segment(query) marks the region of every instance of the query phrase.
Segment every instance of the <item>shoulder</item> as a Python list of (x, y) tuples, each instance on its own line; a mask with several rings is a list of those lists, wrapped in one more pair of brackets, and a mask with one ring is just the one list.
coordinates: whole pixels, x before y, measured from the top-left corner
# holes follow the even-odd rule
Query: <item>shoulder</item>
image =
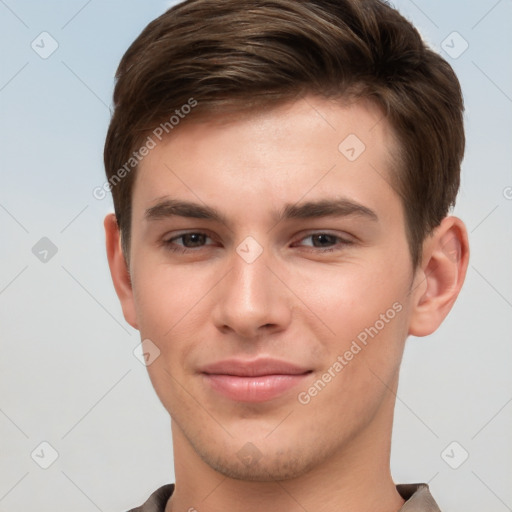
[(172, 494), (174, 490), (174, 484), (166, 484), (155, 491), (151, 494), (144, 504), (136, 508), (131, 509), (127, 512), (164, 512), (166, 504), (168, 500)]
[(424, 483), (417, 483), (413, 484), (400, 484), (396, 485), (397, 490), (399, 493), (406, 501), (399, 512), (441, 512), (437, 504), (431, 494), (428, 485)]

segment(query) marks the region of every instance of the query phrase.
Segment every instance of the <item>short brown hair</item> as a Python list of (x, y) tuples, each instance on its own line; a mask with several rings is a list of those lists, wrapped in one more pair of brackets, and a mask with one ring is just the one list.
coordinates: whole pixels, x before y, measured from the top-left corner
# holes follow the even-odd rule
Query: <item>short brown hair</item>
[(125, 53), (117, 70), (114, 94), (114, 110), (105, 143), (104, 158), (107, 177), (110, 183), (125, 256), (129, 257), (132, 195), (136, 164), (130, 173), (125, 164), (155, 127), (169, 121), (174, 112), (194, 100), (195, 107), (186, 120), (228, 106), (233, 109), (266, 108), (274, 104), (300, 98), (307, 92), (329, 98), (361, 97), (370, 99), (384, 111), (400, 145), (400, 167), (392, 176), (394, 188), (401, 196), (406, 218), (406, 228), (413, 266), (419, 264), (423, 241), (448, 213), (455, 202), (460, 180), (460, 166), (464, 152), (463, 101), (459, 82), (450, 65), (440, 56), (425, 45), (416, 29), (394, 9), (380, 0), (188, 0), (173, 7), (148, 25)]

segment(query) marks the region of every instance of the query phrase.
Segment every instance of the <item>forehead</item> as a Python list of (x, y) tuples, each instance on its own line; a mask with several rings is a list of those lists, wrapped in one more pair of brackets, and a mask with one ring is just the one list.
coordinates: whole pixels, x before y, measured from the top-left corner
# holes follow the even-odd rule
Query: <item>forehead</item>
[(155, 146), (139, 165), (134, 186), (134, 213), (137, 208), (149, 208), (167, 195), (211, 203), (228, 214), (238, 215), (240, 211), (260, 212), (266, 208), (278, 209), (280, 203), (291, 203), (337, 195), (347, 196), (361, 203), (375, 200), (379, 194), (384, 198), (399, 200), (391, 185), (391, 173), (396, 172), (397, 146), (393, 132), (379, 108), (367, 101), (344, 102), (309, 96), (302, 99), (259, 112), (223, 116), (218, 113), (214, 116), (185, 122), (161, 141), (155, 140)]

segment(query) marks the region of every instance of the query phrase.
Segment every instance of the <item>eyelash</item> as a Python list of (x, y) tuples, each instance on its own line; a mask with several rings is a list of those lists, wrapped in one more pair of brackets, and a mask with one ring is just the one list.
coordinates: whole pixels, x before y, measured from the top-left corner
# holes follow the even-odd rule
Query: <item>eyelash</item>
[[(190, 235), (200, 235), (212, 239), (206, 233), (200, 232), (187, 232), (163, 241), (163, 244), (167, 250), (177, 253), (184, 254), (195, 252), (205, 247), (204, 245), (196, 248), (188, 248), (181, 246), (176, 246), (175, 241)], [(339, 245), (346, 246), (352, 245), (355, 242), (343, 238), (339, 236), (320, 231), (309, 234), (298, 241), (302, 241), (306, 239), (321, 235), (326, 235), (337, 240)], [(310, 246), (310, 250), (319, 253), (328, 253), (341, 250), (343, 249), (343, 247), (335, 248), (331, 246), (325, 248)]]

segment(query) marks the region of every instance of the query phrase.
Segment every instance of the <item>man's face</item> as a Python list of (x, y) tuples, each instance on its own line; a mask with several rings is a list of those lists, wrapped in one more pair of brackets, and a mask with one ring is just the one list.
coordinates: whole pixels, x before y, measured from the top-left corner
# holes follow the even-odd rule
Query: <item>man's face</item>
[[(409, 323), (413, 273), (400, 198), (390, 185), (396, 144), (388, 124), (376, 108), (361, 102), (344, 105), (311, 96), (292, 104), (226, 121), (190, 122), (178, 127), (169, 139), (157, 145), (141, 163), (134, 186), (130, 269), (136, 318), (133, 323), (161, 352), (147, 369), (160, 400), (172, 416), (174, 442), (225, 475), (250, 480), (274, 480), (297, 476), (334, 455), (347, 456), (376, 440), (376, 436), (389, 436), (398, 370)], [(312, 207), (301, 209), (305, 204), (338, 201), (338, 213)], [(187, 217), (199, 209), (215, 210), (223, 219)], [(172, 210), (165, 201), (193, 203), (193, 207)]]

